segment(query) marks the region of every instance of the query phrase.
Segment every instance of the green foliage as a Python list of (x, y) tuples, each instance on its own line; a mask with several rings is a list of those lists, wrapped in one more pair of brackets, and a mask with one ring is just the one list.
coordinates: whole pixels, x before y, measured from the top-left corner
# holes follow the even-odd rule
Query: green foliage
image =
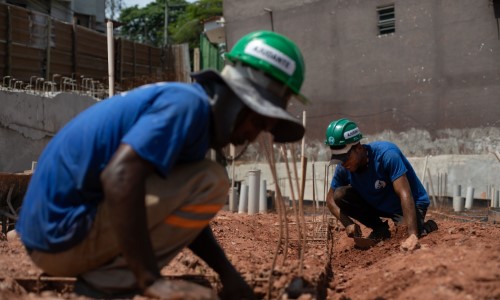
[(203, 21), (215, 16), (222, 16), (222, 0), (200, 0), (188, 6), (185, 13), (179, 16), (179, 18), (170, 28), (174, 43), (189, 43), (190, 48), (199, 47), (200, 40), (199, 42), (200, 35), (203, 30)]
[(189, 3), (184, 0), (158, 0), (152, 2), (143, 8), (139, 8), (138, 6), (129, 7), (122, 10), (119, 19), (123, 24), (120, 28), (120, 36), (130, 40), (152, 45), (159, 47), (164, 44), (165, 4), (169, 1), (167, 9), (168, 13), (168, 22), (170, 27), (172, 22), (176, 22), (179, 15), (183, 14)]
[(115, 21), (115, 17), (117, 17), (124, 6), (123, 0), (105, 0), (105, 13), (107, 18)]
[(199, 47), (199, 37), (203, 29), (202, 21), (211, 17), (222, 15), (222, 0), (200, 0), (193, 3), (189, 3), (184, 0), (157, 0), (140, 9), (136, 6), (123, 9), (118, 20), (124, 24), (120, 28), (120, 35), (127, 39), (156, 46), (162, 46), (164, 42), (165, 4), (168, 3), (167, 9), (168, 13), (168, 35), (167, 39), (168, 43), (189, 43), (190, 47)]

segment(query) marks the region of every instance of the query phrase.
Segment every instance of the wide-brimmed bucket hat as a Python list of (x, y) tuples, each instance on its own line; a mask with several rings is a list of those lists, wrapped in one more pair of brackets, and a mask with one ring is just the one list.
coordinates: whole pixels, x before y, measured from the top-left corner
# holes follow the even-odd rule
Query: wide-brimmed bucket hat
[(201, 83), (205, 81), (219, 81), (225, 83), (238, 97), (245, 105), (255, 112), (266, 117), (274, 118), (278, 121), (270, 131), (274, 137), (274, 142), (281, 143), (294, 142), (300, 140), (305, 133), (305, 129), (301, 122), (295, 117), (286, 111), (288, 99), (290, 98), (290, 93), (288, 95), (277, 95), (269, 90), (270, 86), (265, 87), (245, 77), (245, 72), (253, 73), (254, 77), (266, 76), (261, 72), (252, 70), (247, 66), (248, 70), (244, 71), (244, 67), (225, 66), (221, 74), (213, 70), (206, 70), (191, 74), (196, 81)]

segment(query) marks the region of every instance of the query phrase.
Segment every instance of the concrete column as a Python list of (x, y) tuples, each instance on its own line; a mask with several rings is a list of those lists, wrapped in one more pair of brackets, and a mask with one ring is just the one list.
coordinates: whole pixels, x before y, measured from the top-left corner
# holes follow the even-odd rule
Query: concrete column
[(473, 202), (474, 188), (469, 186), (468, 185), (466, 193), (465, 206), (466, 209), (471, 209), (473, 205)]
[(248, 187), (246, 184), (242, 183), (241, 182), (240, 191), (239, 204), (238, 209), (238, 213), (246, 213), (247, 211), (248, 193)]
[(500, 191), (495, 189), (493, 186), (491, 189), (491, 205), (489, 205), (493, 208), (498, 208), (500, 205), (499, 201)]
[(460, 212), (464, 210), (465, 198), (460, 196), (454, 196), (453, 199), (453, 210), (456, 212)]
[(496, 208), (500, 208), (500, 190), (495, 190), (497, 191), (493, 194), (496, 196), (493, 197), (494, 201), (493, 201), (495, 206), (493, 207)]
[(252, 170), (248, 172), (248, 214), (256, 214), (258, 211), (259, 200), (260, 170)]
[(237, 210), (237, 202), (238, 204), (237, 197), (237, 190), (235, 187), (231, 187), (229, 190), (229, 211), (234, 212), (238, 211)]
[(235, 212), (237, 211), (237, 205), (238, 201), (237, 194), (237, 189), (234, 188), (235, 182), (235, 164), (234, 160), (235, 154), (235, 146), (231, 144), (230, 145), (230, 155), (232, 160), (231, 161), (231, 186), (233, 191), (234, 192), (230, 194), (229, 203), (230, 211)]
[(262, 180), (261, 183), (260, 188), (259, 207), (259, 213), (267, 213), (267, 185), (266, 180)]

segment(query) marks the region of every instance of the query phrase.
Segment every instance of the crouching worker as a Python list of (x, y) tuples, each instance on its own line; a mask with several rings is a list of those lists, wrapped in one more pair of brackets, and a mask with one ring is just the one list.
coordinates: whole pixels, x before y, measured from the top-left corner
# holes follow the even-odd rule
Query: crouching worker
[(325, 144), (329, 146), (332, 154), (331, 159), (337, 166), (327, 196), (327, 205), (331, 213), (342, 223), (349, 237), (362, 237), (361, 228), (356, 221), (373, 230), (367, 238), (378, 241), (390, 238), (391, 234), (387, 220), (383, 222), (381, 218), (390, 218), (397, 224), (407, 224), (408, 238), (400, 244), (403, 250), (413, 250), (419, 247), (418, 238), (437, 229), (436, 223), (431, 220), (423, 222), (430, 202), (428, 195), (409, 162), (396, 145), (385, 141), (380, 141), (361, 145), (362, 134), (357, 125), (348, 119), (340, 119), (330, 123), (326, 131), (326, 139)]
[(204, 158), (209, 148), (219, 151), (229, 143), (240, 145), (251, 142), (263, 131), (272, 132), (275, 142), (293, 142), (301, 139), (306, 131), (299, 121), (285, 110), (292, 95), (305, 99), (300, 93), (305, 71), (303, 58), (297, 46), (286, 37), (272, 32), (260, 31), (244, 36), (226, 56), (232, 63), (220, 73), (209, 70), (193, 74), (196, 83), (158, 83), (144, 86), (99, 102), (81, 113), (57, 133), (42, 153), (27, 192), (16, 228), (32, 260), (47, 274), (57, 276), (77, 276), (76, 291), (98, 298), (115, 297), (130, 294), (141, 294), (152, 298), (209, 299), (214, 296), (212, 290), (187, 282), (174, 282), (163, 279), (159, 271), (186, 246), (219, 274), (223, 286), (220, 297), (224, 299), (254, 299), (253, 291), (228, 260), (212, 233), (209, 222), (224, 205), (230, 183), (224, 167)]

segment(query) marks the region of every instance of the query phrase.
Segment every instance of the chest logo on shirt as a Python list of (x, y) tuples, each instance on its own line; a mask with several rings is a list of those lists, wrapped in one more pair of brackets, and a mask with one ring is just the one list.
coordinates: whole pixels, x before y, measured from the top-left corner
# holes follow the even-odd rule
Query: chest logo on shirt
[(386, 182), (380, 180), (376, 180), (375, 185), (375, 189), (381, 189), (385, 188), (386, 184)]

